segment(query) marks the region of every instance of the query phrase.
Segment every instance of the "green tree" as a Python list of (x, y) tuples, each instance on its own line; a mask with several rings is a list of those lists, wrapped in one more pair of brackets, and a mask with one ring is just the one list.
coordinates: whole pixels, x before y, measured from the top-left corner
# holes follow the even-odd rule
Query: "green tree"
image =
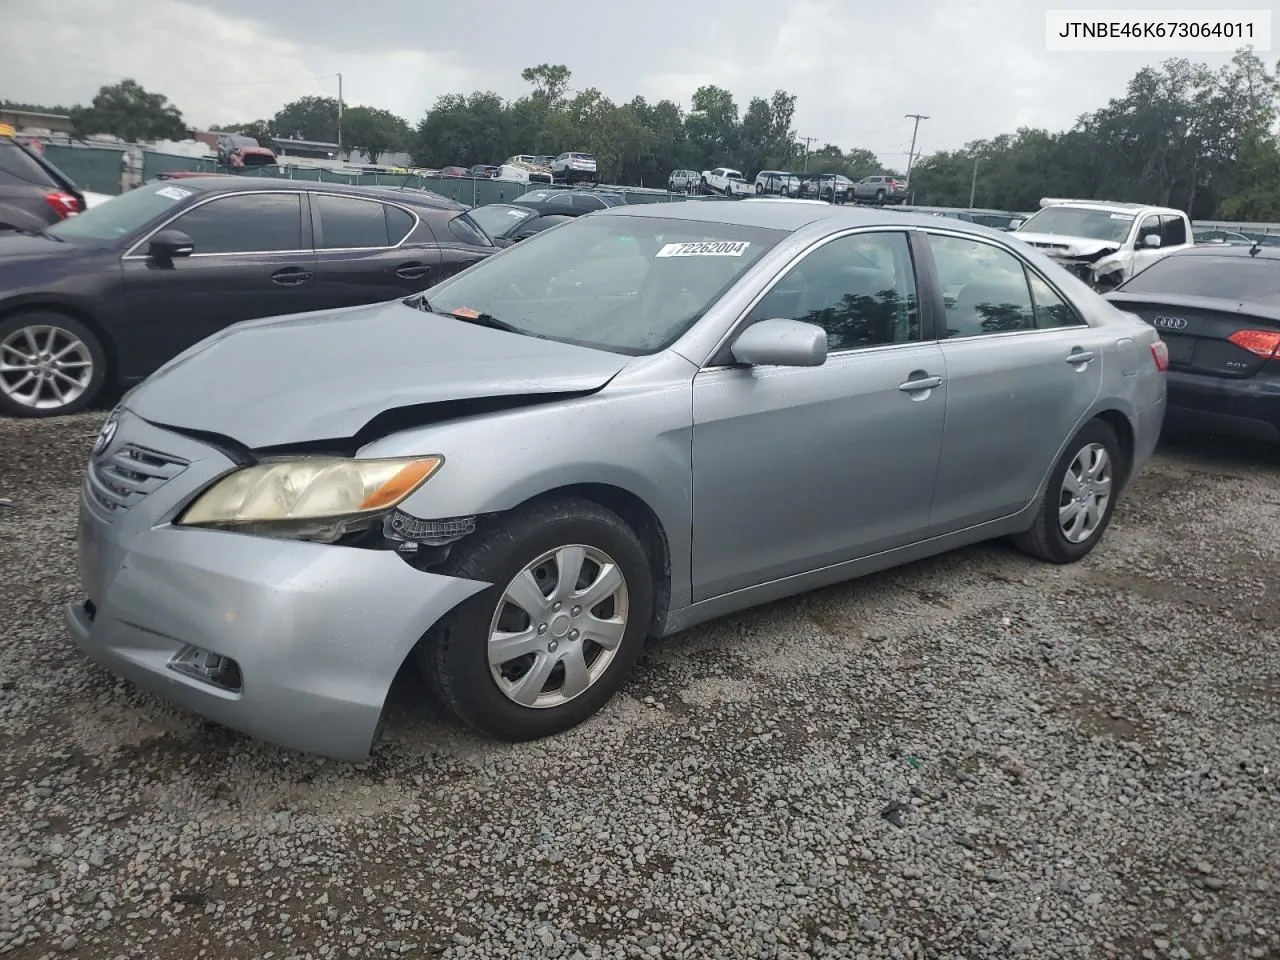
[(497, 93), (490, 92), (474, 92), (469, 96), (451, 94), (440, 97), (418, 125), (412, 151), (414, 162), (422, 166), (437, 167), (453, 164), (499, 163), (507, 157), (509, 119), (505, 103)]
[(404, 149), (409, 144), (412, 134), (407, 121), (387, 110), (362, 106), (357, 106), (345, 111), (343, 119), (343, 149), (348, 152), (353, 149), (363, 152), (371, 164), (376, 164), (383, 153)]
[(537, 66), (525, 68), (521, 74), (521, 78), (535, 87), (533, 95), (540, 98), (553, 106), (562, 106), (571, 76), (570, 70), (564, 65), (541, 64)]
[(70, 112), (70, 119), (77, 135), (83, 137), (98, 134), (110, 134), (130, 142), (167, 139), (178, 140), (188, 137), (188, 131), (179, 109), (163, 95), (147, 91), (133, 79), (126, 79), (116, 84), (103, 86), (88, 107), (76, 106)]
[(718, 86), (709, 85), (698, 88), (693, 94), (691, 109), (685, 121), (686, 135), (692, 161), (699, 170), (733, 162), (739, 145), (738, 108), (731, 92)]
[(286, 104), (274, 115), (271, 124), (276, 136), (286, 139), (295, 139), (329, 143), (336, 143), (338, 135), (339, 104), (336, 98), (313, 96), (307, 96)]

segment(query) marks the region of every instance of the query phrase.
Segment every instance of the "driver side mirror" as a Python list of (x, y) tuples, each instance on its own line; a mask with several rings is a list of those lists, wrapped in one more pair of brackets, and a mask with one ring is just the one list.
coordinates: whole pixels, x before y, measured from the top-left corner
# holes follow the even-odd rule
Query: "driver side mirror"
[(175, 229), (166, 229), (158, 232), (152, 237), (148, 247), (148, 254), (151, 259), (162, 262), (166, 262), (178, 258), (189, 257), (194, 251), (194, 242), (187, 234)]
[(736, 339), (731, 350), (732, 356), (740, 363), (759, 366), (814, 367), (823, 365), (827, 357), (827, 333), (817, 325), (785, 318), (763, 320), (752, 324)]
[(1142, 245), (1147, 248), (1157, 248), (1161, 246), (1162, 242), (1161, 237), (1157, 234), (1146, 234), (1142, 240)]

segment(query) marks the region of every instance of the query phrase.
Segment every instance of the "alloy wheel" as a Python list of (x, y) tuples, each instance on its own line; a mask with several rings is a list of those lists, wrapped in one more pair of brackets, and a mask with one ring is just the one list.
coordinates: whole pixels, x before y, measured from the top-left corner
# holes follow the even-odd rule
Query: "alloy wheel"
[(14, 330), (0, 344), (0, 392), (20, 406), (42, 410), (58, 409), (74, 402), (89, 388), (94, 372), (92, 356), (88, 347), (81, 339), (66, 329), (51, 325), (33, 325)]

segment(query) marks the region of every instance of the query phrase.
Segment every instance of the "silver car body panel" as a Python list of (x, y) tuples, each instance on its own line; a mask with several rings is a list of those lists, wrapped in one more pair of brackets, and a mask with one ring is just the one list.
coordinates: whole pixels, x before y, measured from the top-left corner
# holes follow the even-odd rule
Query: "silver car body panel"
[[(499, 514), (555, 490), (622, 495), (651, 512), (665, 536), (670, 597), (652, 627), (660, 635), (747, 607), (1028, 527), (1040, 505), (1052, 467), (1081, 423), (1104, 413), (1132, 435), (1135, 471), (1151, 456), (1163, 421), (1165, 383), (1149, 357), (1157, 334), (1039, 254), (994, 230), (922, 216), (781, 203), (675, 204), (615, 208), (590, 215), (678, 217), (774, 226), (790, 232), (665, 352), (636, 358), (505, 333), (391, 304), (240, 324), (178, 357), (127, 398), (115, 435), (97, 462), (108, 462), (128, 445), (165, 454), (174, 462), (117, 517), (98, 509), (91, 464), (82, 507), (82, 579), (95, 616), (72, 604), (67, 618), (79, 645), (104, 665), (207, 717), (277, 743), (346, 758), (366, 755), (390, 681), (419, 638), (456, 605), (489, 585), (420, 571), (393, 553), (174, 527), (171, 520), (204, 488), (236, 464), (196, 436), (223, 436), (253, 449), (354, 436), (388, 408), (542, 393), (545, 403), (477, 408), (462, 404), (362, 440), (357, 457), (444, 454), (446, 466), (399, 507), (424, 521)], [(1010, 251), (1072, 302), (1085, 325), (834, 352), (817, 368), (747, 368), (719, 362), (743, 316), (801, 256), (836, 235), (863, 230), (921, 231), (983, 239)], [(186, 642), (238, 660), (246, 678), (238, 696), (215, 691), (166, 667), (170, 656)], [(898, 385), (920, 372), (941, 378), (931, 391), (905, 393)], [(922, 293), (933, 290), (931, 271), (917, 263)], [(1087, 364), (1067, 362), (1076, 350), (1095, 354)]]

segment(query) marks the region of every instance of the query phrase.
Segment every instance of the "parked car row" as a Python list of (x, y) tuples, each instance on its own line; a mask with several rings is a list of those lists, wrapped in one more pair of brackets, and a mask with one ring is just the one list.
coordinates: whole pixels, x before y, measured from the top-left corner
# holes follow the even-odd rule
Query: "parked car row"
[(597, 178), (597, 164), (594, 155), (579, 151), (567, 151), (555, 157), (529, 154), (512, 156), (499, 165), (476, 164), (470, 167), (448, 166), (441, 169), (437, 175), (445, 177), (466, 177), (484, 179), (504, 179), (527, 183), (567, 183), (595, 182)]
[(731, 197), (739, 197), (751, 194), (790, 197), (810, 197), (838, 204), (851, 201), (879, 204), (904, 203), (907, 195), (907, 181), (894, 175), (873, 175), (856, 182), (840, 174), (799, 174), (790, 171), (769, 169), (759, 171), (753, 182), (748, 182), (741, 172), (732, 168), (719, 167), (698, 173), (682, 169), (671, 171), (667, 189), (676, 193), (718, 194)]

